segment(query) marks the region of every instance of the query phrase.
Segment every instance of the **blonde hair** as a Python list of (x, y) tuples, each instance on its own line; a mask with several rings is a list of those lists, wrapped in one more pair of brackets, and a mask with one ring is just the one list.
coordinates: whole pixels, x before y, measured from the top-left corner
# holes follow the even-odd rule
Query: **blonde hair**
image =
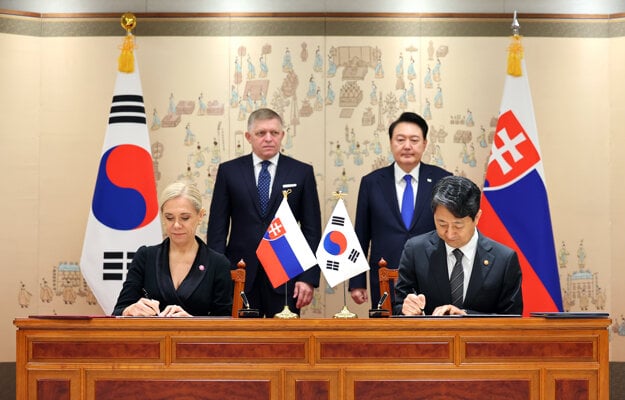
[(162, 211), (165, 203), (170, 200), (179, 197), (183, 197), (189, 200), (192, 204), (195, 210), (199, 213), (202, 209), (202, 196), (195, 184), (190, 184), (183, 182), (174, 182), (166, 187), (161, 193), (160, 210)]

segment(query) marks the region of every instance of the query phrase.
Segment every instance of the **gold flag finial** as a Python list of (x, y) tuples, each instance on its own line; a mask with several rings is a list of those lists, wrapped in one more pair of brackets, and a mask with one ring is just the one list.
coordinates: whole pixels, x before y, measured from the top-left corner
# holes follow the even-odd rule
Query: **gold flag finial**
[(127, 13), (122, 14), (120, 22), (123, 29), (124, 28), (127, 32), (131, 32), (136, 26), (137, 20), (136, 22), (136, 17), (133, 13), (127, 12)]
[(521, 62), (523, 58), (523, 47), (521, 43), (520, 26), (517, 19), (517, 14), (516, 9), (514, 12), (512, 26), (511, 24), (512, 34), (512, 41), (508, 49), (507, 69), (507, 73), (512, 76), (518, 77), (522, 75), (522, 71)]
[(130, 73), (134, 72), (134, 47), (135, 49), (134, 36), (132, 35), (132, 31), (136, 26), (137, 22), (134, 14), (127, 12), (122, 15), (120, 21), (122, 28), (126, 30), (126, 36), (121, 47), (121, 53), (118, 60), (118, 71), (123, 72)]

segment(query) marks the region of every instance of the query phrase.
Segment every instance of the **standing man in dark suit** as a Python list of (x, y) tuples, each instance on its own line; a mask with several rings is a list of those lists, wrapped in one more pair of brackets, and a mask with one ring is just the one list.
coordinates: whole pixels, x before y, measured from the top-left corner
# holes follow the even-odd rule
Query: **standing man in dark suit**
[[(380, 298), (378, 263), (381, 258), (385, 259), (389, 268), (397, 268), (402, 250), (406, 240), (413, 236), (433, 230), (434, 226), (430, 203), (432, 187), (443, 177), (451, 174), (447, 171), (438, 167), (420, 162), (427, 145), (428, 125), (422, 117), (412, 112), (405, 112), (389, 126), (390, 147), (395, 161), (392, 165), (375, 170), (362, 178), (360, 184), (355, 221), (355, 230), (365, 255), (370, 250), (370, 269), (369, 278), (372, 305), (376, 306)], [(349, 287), (352, 298), (358, 305), (368, 301), (366, 272), (350, 279)]]
[(394, 307), (394, 312), (406, 315), (430, 314), (435, 315), (463, 315), (469, 313), (510, 314), (522, 314), (523, 306), (521, 286), (522, 276), (518, 257), (515, 251), (480, 234), (476, 227), (481, 215), (480, 205), (481, 191), (470, 179), (457, 176), (449, 176), (440, 180), (434, 189), (431, 203), (436, 230), (408, 240), (401, 257)]
[(288, 203), (310, 247), (314, 251), (319, 243), (321, 234), (321, 215), (316, 183), (312, 166), (280, 154), (281, 143), (285, 135), (281, 116), (272, 110), (263, 107), (251, 113), (248, 119), (246, 138), (252, 147), (252, 153), (223, 163), (219, 166), (211, 203), (207, 235), (207, 246), (226, 255), (234, 266), (241, 259), (246, 262), (246, 278), (245, 291), (252, 308), (260, 309), (260, 316), (272, 317), (285, 307), (285, 297), (292, 312), (298, 313), (301, 308), (311, 303), (314, 288), (319, 286), (320, 271), (318, 267), (310, 268), (286, 284), (274, 289), (256, 255), (256, 249), (281, 203), (283, 190), (289, 190)]

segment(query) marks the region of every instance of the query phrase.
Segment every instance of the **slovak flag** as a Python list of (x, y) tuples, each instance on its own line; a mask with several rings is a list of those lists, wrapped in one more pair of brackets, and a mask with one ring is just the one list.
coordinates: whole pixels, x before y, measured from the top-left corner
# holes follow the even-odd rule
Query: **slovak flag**
[(352, 277), (370, 269), (369, 265), (361, 247), (348, 214), (343, 200), (339, 198), (327, 224), (316, 252), (317, 261), (329, 286), (333, 287), (340, 283), (345, 281)]
[(305, 238), (291, 210), (286, 197), (282, 201), (272, 221), (268, 227), (256, 250), (257, 256), (274, 288), (281, 285), (317, 264), (316, 259)]
[(83, 245), (80, 267), (85, 279), (105, 313), (111, 315), (129, 266), (136, 250), (142, 245), (153, 245), (162, 242), (162, 233), (159, 214), (155, 180), (141, 84), (136, 60), (133, 73), (118, 72), (115, 85), (110, 113)]
[(516, 73), (509, 72), (506, 78), (500, 112), (486, 173), (481, 205), (482, 213), (478, 226), (483, 234), (514, 249), (519, 257), (522, 271), (522, 287), (524, 307), (523, 315), (527, 316), (532, 312), (562, 311), (562, 299), (553, 234), (543, 167), (530, 89), (519, 41), (516, 48), (521, 50), (521, 55)]

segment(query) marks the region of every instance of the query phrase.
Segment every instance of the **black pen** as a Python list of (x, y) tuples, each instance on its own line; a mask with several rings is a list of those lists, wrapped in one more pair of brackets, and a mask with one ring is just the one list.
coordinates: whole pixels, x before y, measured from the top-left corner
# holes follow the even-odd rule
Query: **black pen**
[(378, 310), (381, 309), (382, 306), (388, 296), (388, 292), (385, 291), (379, 301), (378, 304), (377, 308)]
[[(417, 293), (415, 288), (411, 288), (411, 293), (415, 295), (416, 296), (418, 296), (418, 293)], [(422, 309), (420, 315), (425, 315), (425, 311), (426, 310)]]
[(245, 295), (244, 291), (240, 291), (240, 295), (242, 299), (243, 303), (245, 309), (249, 309), (250, 307), (250, 305), (246, 295)]
[[(142, 288), (143, 293), (145, 298), (146, 298), (151, 301), (153, 300), (145, 288)], [(159, 312), (156, 312), (156, 316), (159, 316)]]

